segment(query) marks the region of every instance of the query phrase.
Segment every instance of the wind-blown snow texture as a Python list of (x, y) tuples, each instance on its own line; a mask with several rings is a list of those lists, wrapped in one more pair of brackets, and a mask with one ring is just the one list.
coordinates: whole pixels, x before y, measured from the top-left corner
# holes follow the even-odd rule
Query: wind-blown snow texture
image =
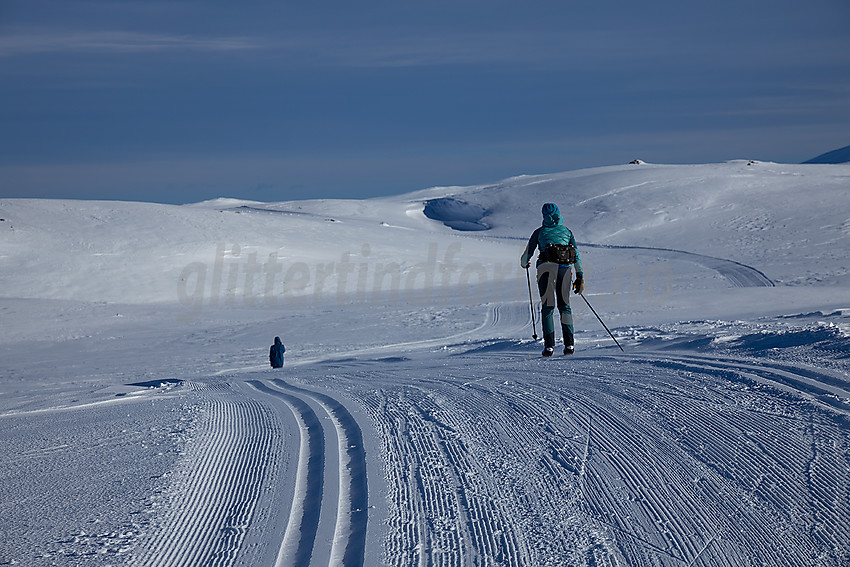
[[(850, 165), (792, 165), (739, 161), (697, 166), (632, 165), (517, 178), (485, 186), (435, 188), (391, 198), (263, 203), (224, 199), (184, 206), (110, 202), (0, 200), (0, 565), (460, 565), (841, 566), (850, 563)], [(519, 257), (539, 218), (541, 203), (556, 202), (579, 242), (585, 269), (586, 295), (626, 349), (621, 354), (581, 299), (573, 298), (578, 354), (540, 359)], [(285, 369), (267, 369), (268, 347), (277, 335), (288, 347)]]

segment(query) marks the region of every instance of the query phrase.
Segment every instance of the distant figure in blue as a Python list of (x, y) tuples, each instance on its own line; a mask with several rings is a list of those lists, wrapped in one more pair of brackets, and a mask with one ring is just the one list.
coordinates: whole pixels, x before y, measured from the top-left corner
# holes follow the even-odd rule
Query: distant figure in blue
[[(581, 294), (584, 290), (582, 265), (572, 232), (563, 225), (558, 206), (552, 203), (545, 203), (542, 208), (543, 219), (542, 226), (534, 231), (521, 258), (521, 266), (527, 270), (530, 266), (530, 261), (536, 249), (540, 250), (536, 265), (538, 289), (542, 301), (541, 316), (543, 329), (544, 347), (543, 356), (553, 356), (555, 341), (554, 312), (556, 305), (559, 311), (564, 343), (564, 355), (574, 354), (574, 330), (569, 298), (570, 283), (576, 294)], [(575, 266), (576, 278), (572, 283), (572, 266)]]
[(280, 337), (275, 337), (275, 343), (271, 346), (269, 356), (271, 367), (276, 368), (282, 368), (284, 365), (284, 359), (285, 347), (282, 343)]

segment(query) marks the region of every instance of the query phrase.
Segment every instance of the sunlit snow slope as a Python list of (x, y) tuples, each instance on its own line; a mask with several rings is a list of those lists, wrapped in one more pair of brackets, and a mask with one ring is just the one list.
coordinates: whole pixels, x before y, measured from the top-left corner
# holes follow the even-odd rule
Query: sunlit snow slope
[[(737, 161), (703, 165), (638, 164), (509, 179), (475, 187), (440, 187), (388, 198), (261, 203), (223, 199), (182, 206), (139, 203), (0, 199), (0, 565), (437, 565), (844, 566), (850, 558), (850, 165), (798, 165)], [(580, 245), (588, 298), (625, 349), (621, 353), (581, 297), (572, 296), (578, 353), (542, 360), (538, 300), (530, 310), (528, 281), (518, 259), (546, 201), (557, 203)], [(287, 346), (285, 369), (268, 369), (268, 348), (278, 335)]]

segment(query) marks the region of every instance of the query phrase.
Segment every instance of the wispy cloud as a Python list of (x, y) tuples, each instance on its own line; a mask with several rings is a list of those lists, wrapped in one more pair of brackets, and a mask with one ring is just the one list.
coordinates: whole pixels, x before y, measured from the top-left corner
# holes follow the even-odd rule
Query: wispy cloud
[(452, 64), (513, 63), (534, 60), (559, 58), (573, 51), (569, 37), (539, 36), (522, 33), (467, 33), (455, 35), (425, 34), (397, 35), (353, 35), (331, 38), (318, 38), (313, 47), (317, 55), (346, 66), (379, 67), (407, 67)]
[(617, 48), (623, 44), (605, 32), (498, 31), (478, 32), (470, 31), (442, 32), (428, 29), (412, 30), (408, 33), (384, 29), (352, 30), (342, 33), (329, 33), (325, 31), (285, 31), (273, 38), (266, 38), (264, 42), (268, 55), (281, 57), (290, 65), (301, 65), (350, 68), (405, 68), (456, 65), (516, 65), (547, 66), (563, 64), (590, 66), (600, 61), (618, 58)]
[(242, 37), (198, 37), (187, 35), (168, 35), (151, 33), (116, 31), (97, 31), (77, 32), (35, 30), (27, 32), (21, 31), (0, 35), (0, 57), (9, 57), (17, 55), (55, 53), (78, 53), (82, 52), (103, 53), (146, 53), (182, 51), (187, 52), (223, 52), (256, 49), (263, 47), (255, 39)]
[(574, 62), (597, 61), (600, 57), (613, 56), (612, 38), (607, 34), (584, 32), (561, 33), (520, 31), (447, 33), (430, 30), (416, 30), (406, 33), (384, 29), (354, 30), (333, 34), (325, 30), (281, 30), (274, 35), (210, 37), (206, 36), (128, 31), (70, 30), (34, 28), (7, 31), (0, 36), (0, 58), (39, 54), (149, 54), (182, 52), (199, 54), (259, 50), (287, 65), (376, 68), (482, 64), (514, 64), (549, 63), (568, 60)]

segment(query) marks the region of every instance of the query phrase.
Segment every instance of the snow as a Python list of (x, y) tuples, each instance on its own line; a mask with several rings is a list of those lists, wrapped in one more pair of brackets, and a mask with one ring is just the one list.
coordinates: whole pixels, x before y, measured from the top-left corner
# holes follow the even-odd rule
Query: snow
[[(223, 199), (182, 206), (143, 203), (2, 199), (0, 208), (0, 564), (37, 565), (847, 565), (850, 561), (850, 196), (850, 165), (795, 165), (745, 161), (677, 166), (641, 163), (511, 179), (475, 187), (438, 187), (388, 198), (265, 203)], [(521, 252), (547, 201), (556, 202), (579, 241), (588, 298), (626, 350), (621, 353), (580, 297), (572, 296), (577, 335), (576, 355), (543, 360), (533, 332)], [(288, 347), (284, 370), (268, 369), (268, 347), (278, 335)]]

